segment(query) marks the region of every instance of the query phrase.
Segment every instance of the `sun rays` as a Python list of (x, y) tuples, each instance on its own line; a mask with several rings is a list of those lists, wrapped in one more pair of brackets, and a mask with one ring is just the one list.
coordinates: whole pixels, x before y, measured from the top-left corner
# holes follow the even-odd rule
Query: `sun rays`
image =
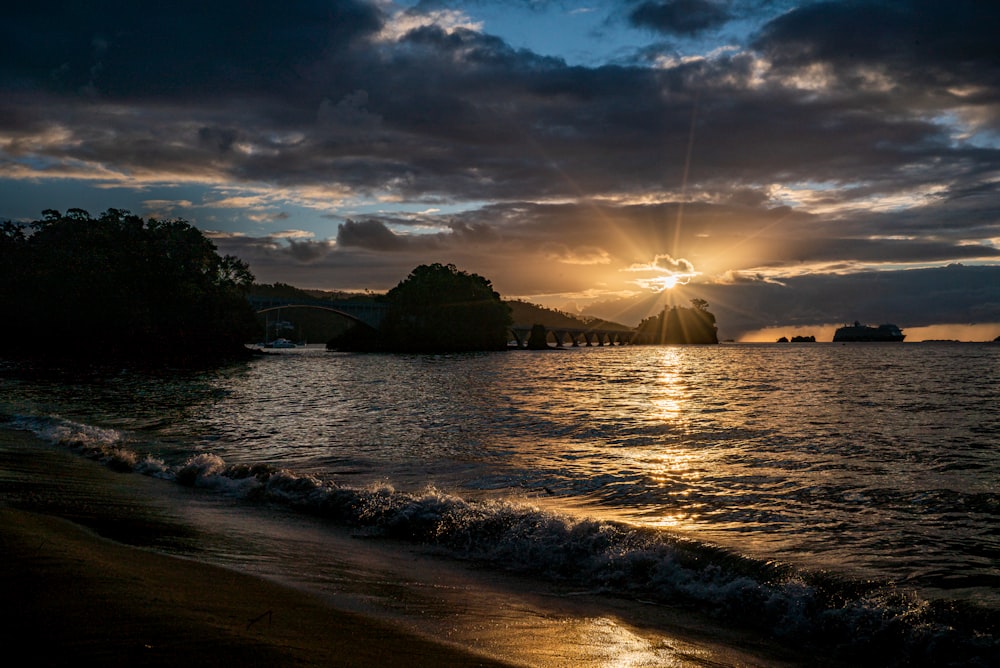
[(629, 282), (646, 290), (660, 292), (673, 288), (681, 284), (686, 284), (700, 274), (689, 260), (682, 258), (674, 258), (667, 254), (657, 254), (649, 263), (635, 263), (620, 271), (638, 274)]

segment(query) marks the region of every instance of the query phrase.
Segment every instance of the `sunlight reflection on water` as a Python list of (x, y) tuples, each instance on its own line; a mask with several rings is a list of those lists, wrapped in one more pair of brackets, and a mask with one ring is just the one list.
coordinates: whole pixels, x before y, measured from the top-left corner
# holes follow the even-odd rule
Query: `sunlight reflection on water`
[(745, 549), (748, 535), (763, 553), (805, 542), (808, 554), (826, 553), (833, 564), (852, 554), (876, 524), (905, 525), (921, 518), (909, 509), (913, 495), (943, 488), (969, 493), (994, 492), (976, 462), (996, 470), (996, 461), (974, 447), (997, 435), (997, 419), (986, 412), (996, 390), (996, 354), (986, 347), (960, 351), (965, 360), (956, 367), (928, 347), (740, 346), (700, 347), (595, 348), (546, 353), (421, 357), (294, 354), (260, 362), (200, 419), (227, 460), (269, 460), (334, 478), (350, 475), (363, 482), (385, 479), (404, 488), (428, 484), (459, 491), (582, 499), (607, 516), (693, 532), (725, 543), (734, 532)]
[(429, 484), (465, 497), (504, 496), (563, 510), (671, 529), (768, 558), (785, 559), (820, 568), (855, 568), (872, 575), (946, 572), (973, 580), (986, 571), (1000, 541), (990, 530), (1000, 512), (998, 496), (1000, 424), (1000, 347), (987, 345), (736, 345), (711, 346), (607, 347), (469, 355), (409, 356), (339, 354), (316, 349), (290, 350), (216, 373), (150, 377), (132, 375), (8, 388), (9, 400), (45, 412), (130, 430), (136, 449), (180, 462), (194, 452), (211, 452), (231, 463), (267, 463), (351, 486), (387, 481), (399, 489), (419, 490)]

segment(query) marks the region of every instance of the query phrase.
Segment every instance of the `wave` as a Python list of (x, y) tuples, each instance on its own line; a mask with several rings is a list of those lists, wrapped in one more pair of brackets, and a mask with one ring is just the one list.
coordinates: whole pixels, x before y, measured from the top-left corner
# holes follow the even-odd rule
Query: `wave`
[(399, 491), (388, 484), (357, 488), (263, 464), (228, 464), (215, 454), (198, 454), (175, 466), (135, 452), (121, 432), (59, 419), (14, 418), (9, 426), (32, 431), (43, 440), (62, 445), (118, 471), (131, 471), (256, 502), (273, 503), (323, 517), (372, 535), (436, 546), (443, 554), (604, 594), (651, 603), (685, 607), (725, 623), (756, 630), (788, 646), (811, 652), (821, 651), (866, 665), (995, 665), (1000, 652), (1000, 613), (953, 601), (930, 601), (888, 582), (854, 581), (819, 572), (804, 572), (787, 564), (750, 558), (725, 549), (676, 536), (661, 530), (608, 521), (570, 517), (511, 500), (470, 500), (429, 487), (418, 493)]

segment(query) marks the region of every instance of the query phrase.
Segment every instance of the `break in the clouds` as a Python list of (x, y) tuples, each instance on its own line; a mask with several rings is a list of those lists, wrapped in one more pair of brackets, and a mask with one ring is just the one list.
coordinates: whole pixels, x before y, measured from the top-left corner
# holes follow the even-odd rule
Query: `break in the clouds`
[[(419, 263), (448, 262), (490, 278), (502, 294), (551, 304), (616, 309), (623, 320), (643, 317), (633, 307), (698, 296), (710, 300), (724, 337), (787, 321), (806, 325), (869, 318), (899, 323), (1000, 322), (1000, 51), (1000, 5), (973, 0), (802, 2), (783, 0), (466, 1), (310, 0), (274, 5), (225, 1), (209, 3), (40, 2), (9, 9), (0, 27), (0, 219), (33, 220), (46, 208), (128, 208), (141, 215), (180, 216), (211, 232), (220, 249), (244, 257), (260, 280), (331, 289), (388, 289)], [(946, 299), (918, 299), (931, 291), (927, 277), (958, 277)], [(658, 301), (647, 299), (649, 289), (668, 289)]]

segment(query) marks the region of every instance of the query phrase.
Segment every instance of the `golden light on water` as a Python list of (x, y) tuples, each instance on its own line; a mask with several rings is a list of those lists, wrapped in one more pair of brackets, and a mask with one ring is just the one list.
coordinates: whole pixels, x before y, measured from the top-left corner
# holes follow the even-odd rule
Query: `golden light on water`
[(659, 372), (656, 378), (655, 386), (651, 401), (656, 410), (654, 414), (656, 419), (666, 422), (670, 422), (683, 416), (686, 410), (689, 399), (689, 394), (679, 371), (678, 367), (683, 363), (682, 353), (673, 347), (664, 347), (656, 363)]
[(684, 409), (684, 403), (683, 398), (674, 394), (659, 396), (651, 400), (651, 405), (655, 408), (657, 415), (661, 417), (665, 420), (672, 420), (680, 417)]
[(724, 652), (705, 643), (694, 644), (676, 636), (645, 637), (612, 617), (601, 617), (570, 619), (555, 623), (548, 633), (534, 634), (545, 640), (544, 646), (539, 646), (532, 657), (537, 665), (553, 668), (583, 665), (605, 668), (629, 668), (650, 667), (691, 668), (715, 663), (720, 658), (725, 659)]
[(631, 519), (639, 521), (642, 525), (677, 530), (695, 530), (700, 504), (694, 502), (688, 497), (709, 466), (704, 450), (690, 448), (685, 440), (698, 406), (684, 369), (691, 362), (688, 352), (675, 347), (665, 347), (658, 350), (654, 363), (659, 370), (649, 399), (652, 409), (649, 414), (653, 432), (662, 434), (655, 446), (634, 448), (627, 456), (636, 470), (642, 472), (648, 483), (667, 493), (673, 503), (642, 506)]

